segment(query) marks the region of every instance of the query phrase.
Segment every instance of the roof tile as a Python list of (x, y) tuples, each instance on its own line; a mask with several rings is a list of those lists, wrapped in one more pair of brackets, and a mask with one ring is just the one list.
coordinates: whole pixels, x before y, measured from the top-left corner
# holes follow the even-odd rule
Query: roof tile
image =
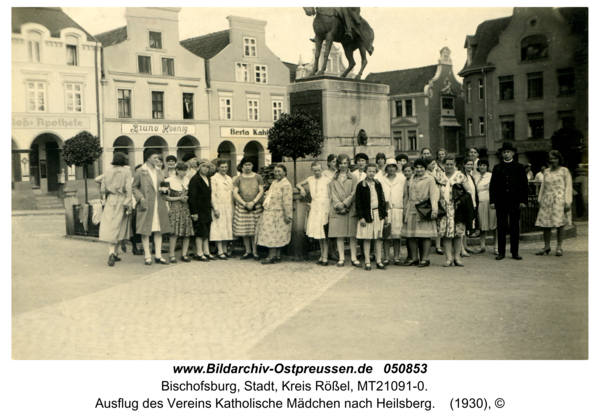
[(36, 23), (42, 25), (48, 29), (52, 37), (59, 38), (62, 30), (68, 28), (76, 28), (86, 33), (88, 41), (95, 41), (95, 38), (72, 19), (58, 7), (12, 7), (12, 33), (21, 33), (21, 25), (28, 23)]
[(118, 28), (99, 34), (95, 35), (96, 39), (101, 42), (103, 47), (107, 47), (113, 45), (118, 44), (127, 40), (127, 25), (122, 27)]
[(196, 55), (207, 60), (211, 59), (228, 46), (230, 42), (229, 35), (229, 29), (205, 35), (187, 39), (180, 42), (182, 46)]
[(390, 95), (406, 94), (413, 93), (422, 93), (424, 88), (435, 75), (438, 65), (431, 65), (424, 67), (376, 73), (370, 73), (365, 79), (365, 81), (375, 82), (389, 85), (390, 89)]

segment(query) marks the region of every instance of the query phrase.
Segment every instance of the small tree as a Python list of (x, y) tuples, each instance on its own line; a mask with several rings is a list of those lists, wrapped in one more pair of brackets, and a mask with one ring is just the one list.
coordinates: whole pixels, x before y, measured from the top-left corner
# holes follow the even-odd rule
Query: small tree
[(84, 131), (65, 141), (63, 148), (63, 158), (66, 164), (69, 166), (83, 167), (85, 191), (85, 202), (88, 203), (87, 174), (87, 165), (92, 164), (102, 155), (103, 150), (100, 144), (99, 138), (86, 131)]
[(268, 133), (268, 148), (271, 153), (276, 153), (293, 159), (294, 165), (294, 187), (297, 183), (296, 178), (296, 160), (308, 156), (316, 157), (320, 155), (323, 142), (323, 136), (318, 122), (312, 117), (304, 112), (300, 111), (292, 114), (283, 113)]
[(565, 166), (572, 171), (576, 169), (579, 163), (581, 163), (583, 148), (583, 142), (584, 134), (579, 130), (572, 127), (564, 127), (554, 132), (551, 138), (552, 149), (557, 150), (561, 153), (565, 161)]

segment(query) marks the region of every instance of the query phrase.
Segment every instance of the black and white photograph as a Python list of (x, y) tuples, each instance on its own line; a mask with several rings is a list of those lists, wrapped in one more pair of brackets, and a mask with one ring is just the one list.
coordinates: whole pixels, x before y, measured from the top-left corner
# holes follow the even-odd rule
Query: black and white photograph
[[(12, 377), (35, 362), (43, 368), (56, 366), (55, 361), (181, 361), (183, 366), (227, 360), (238, 365), (284, 362), (384, 361), (412, 365), (425, 359), (448, 368), (452, 361), (467, 361), (471, 372), (485, 366), (516, 368), (514, 361), (551, 361), (554, 366), (576, 365), (579, 378), (590, 361), (591, 315), (589, 272), (589, 7), (572, 7), (238, 7), (200, 7), (186, 2), (185, 7), (137, 4), (126, 7), (11, 7), (11, 240), (10, 323), (5, 332)], [(90, 400), (87, 413), (97, 414), (111, 405)], [(125, 402), (111, 407), (135, 411)], [(450, 409), (446, 400), (433, 410)], [(496, 412), (506, 402), (496, 398)]]

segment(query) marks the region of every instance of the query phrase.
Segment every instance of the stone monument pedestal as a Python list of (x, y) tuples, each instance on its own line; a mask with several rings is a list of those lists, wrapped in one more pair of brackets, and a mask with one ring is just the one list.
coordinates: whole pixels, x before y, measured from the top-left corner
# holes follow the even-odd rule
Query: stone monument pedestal
[[(313, 160), (326, 162), (328, 154), (347, 154), (351, 159), (358, 153), (363, 152), (373, 160), (378, 152), (383, 152), (389, 157), (395, 156), (390, 134), (390, 113), (388, 100), (389, 86), (375, 83), (329, 76), (318, 76), (297, 81), (289, 87), (291, 112), (305, 111), (319, 121), (325, 139), (321, 155), (316, 158), (298, 159), (298, 183), (311, 175), (310, 164)], [(363, 130), (367, 137), (366, 144), (362, 143), (359, 137)], [(324, 163), (323, 170), (328, 167)]]

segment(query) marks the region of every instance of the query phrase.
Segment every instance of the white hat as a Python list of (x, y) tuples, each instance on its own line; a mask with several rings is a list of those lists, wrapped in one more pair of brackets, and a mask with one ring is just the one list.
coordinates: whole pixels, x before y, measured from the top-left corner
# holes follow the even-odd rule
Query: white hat
[(383, 170), (384, 173), (387, 173), (387, 168), (389, 165), (393, 165), (397, 167), (395, 168), (398, 168), (398, 163), (396, 159), (394, 158), (388, 158), (386, 161), (386, 163)]

